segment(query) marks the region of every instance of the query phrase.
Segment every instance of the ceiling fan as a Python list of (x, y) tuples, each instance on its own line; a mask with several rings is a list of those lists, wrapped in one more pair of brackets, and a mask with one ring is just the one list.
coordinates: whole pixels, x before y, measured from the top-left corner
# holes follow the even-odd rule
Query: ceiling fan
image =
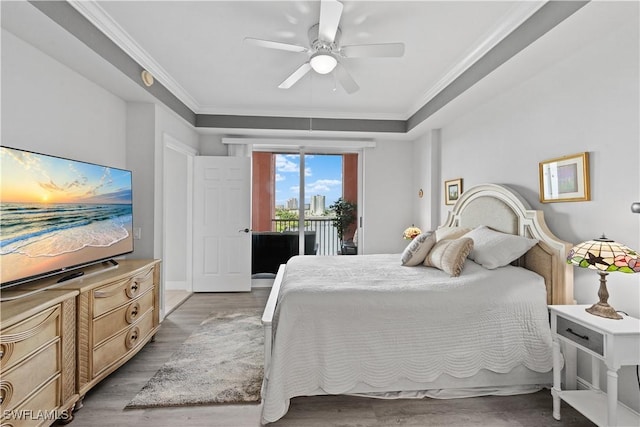
[(310, 28), (308, 32), (309, 42), (309, 47), (249, 37), (244, 38), (244, 42), (258, 46), (268, 48), (308, 54), (310, 59), (304, 63), (283, 81), (278, 87), (282, 89), (289, 89), (311, 70), (321, 74), (327, 74), (333, 72), (335, 77), (347, 93), (351, 94), (359, 90), (358, 85), (341, 62), (341, 58), (388, 57), (402, 57), (404, 53), (404, 43), (367, 44), (344, 46), (340, 45), (341, 30), (339, 25), (343, 9), (343, 4), (336, 0), (322, 0), (320, 6), (320, 13), (319, 22)]

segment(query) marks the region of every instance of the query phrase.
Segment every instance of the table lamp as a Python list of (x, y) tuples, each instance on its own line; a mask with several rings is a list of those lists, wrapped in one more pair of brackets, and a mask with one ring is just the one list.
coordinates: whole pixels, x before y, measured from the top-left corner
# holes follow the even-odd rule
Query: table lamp
[(586, 309), (587, 312), (597, 316), (614, 319), (622, 319), (615, 309), (609, 305), (607, 301), (609, 296), (606, 286), (606, 276), (611, 272), (635, 273), (640, 272), (640, 258), (637, 252), (621, 244), (607, 238), (604, 235), (600, 238), (583, 242), (575, 246), (571, 249), (567, 258), (567, 262), (579, 267), (598, 270), (600, 277), (600, 285), (598, 293), (599, 301), (592, 306)]
[(415, 227), (412, 223), (412, 226), (405, 229), (403, 233), (403, 238), (407, 240), (412, 240), (423, 232), (419, 229), (421, 228)]

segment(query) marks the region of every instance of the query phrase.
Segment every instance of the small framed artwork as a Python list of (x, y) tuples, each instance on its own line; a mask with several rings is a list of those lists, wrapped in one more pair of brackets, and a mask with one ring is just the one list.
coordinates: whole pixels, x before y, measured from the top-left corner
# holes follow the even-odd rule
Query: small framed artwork
[(461, 194), (463, 190), (462, 185), (462, 178), (457, 179), (445, 181), (445, 205), (453, 205), (457, 201)]
[(585, 152), (576, 154), (548, 160), (539, 163), (540, 199), (541, 203), (575, 201), (590, 201), (589, 164), (588, 152)]

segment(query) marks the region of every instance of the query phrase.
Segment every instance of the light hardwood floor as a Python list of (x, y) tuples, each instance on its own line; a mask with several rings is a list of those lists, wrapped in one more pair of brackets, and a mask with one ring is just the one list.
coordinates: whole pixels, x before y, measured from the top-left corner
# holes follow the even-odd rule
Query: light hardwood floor
[[(112, 426), (161, 427), (177, 426), (228, 427), (256, 427), (260, 425), (261, 406), (257, 404), (217, 405), (192, 407), (127, 410), (123, 409), (177, 348), (211, 311), (222, 309), (264, 307), (270, 289), (257, 289), (249, 293), (195, 294), (169, 315), (163, 322), (154, 342), (150, 343), (131, 360), (91, 390), (84, 399), (84, 407), (76, 412), (71, 427), (108, 427)], [(289, 414), (271, 426), (319, 427), (334, 426), (354, 427), (359, 426), (508, 426), (537, 427), (594, 426), (589, 421), (566, 404), (562, 405), (562, 422), (552, 419), (552, 401), (549, 389), (532, 394), (504, 397), (487, 397), (447, 400), (422, 399), (384, 400), (345, 396), (300, 397), (292, 399)]]
[(165, 312), (167, 316), (169, 314), (192, 295), (192, 293), (188, 291), (184, 290), (164, 290), (164, 302)]

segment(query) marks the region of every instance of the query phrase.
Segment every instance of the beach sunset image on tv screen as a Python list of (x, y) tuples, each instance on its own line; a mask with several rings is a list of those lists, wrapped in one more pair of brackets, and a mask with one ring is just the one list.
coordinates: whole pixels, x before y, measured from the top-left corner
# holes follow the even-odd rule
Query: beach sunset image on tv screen
[(19, 283), (23, 280), (125, 254), (133, 250), (132, 226), (132, 180), (130, 171), (56, 157), (0, 146), (0, 272), (2, 286)]

